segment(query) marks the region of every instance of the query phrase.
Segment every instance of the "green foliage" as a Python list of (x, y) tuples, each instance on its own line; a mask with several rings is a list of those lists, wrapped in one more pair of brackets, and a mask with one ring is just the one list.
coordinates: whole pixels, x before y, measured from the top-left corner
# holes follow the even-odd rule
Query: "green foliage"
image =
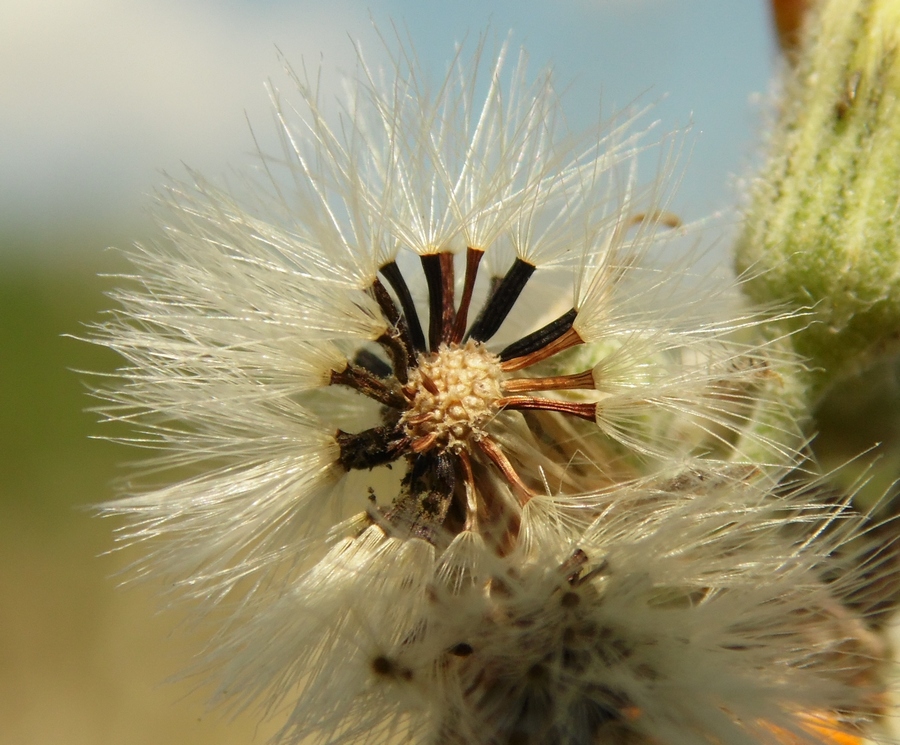
[(753, 187), (745, 229), (737, 244), (737, 268), (755, 276), (745, 287), (754, 300), (812, 309), (812, 318), (796, 321), (795, 347), (815, 371), (810, 382), (813, 399), (832, 381), (892, 351), (900, 338), (900, 92), (900, 3), (895, 0), (833, 0), (826, 2), (808, 30), (799, 63), (786, 84), (779, 121), (772, 136), (769, 160)]

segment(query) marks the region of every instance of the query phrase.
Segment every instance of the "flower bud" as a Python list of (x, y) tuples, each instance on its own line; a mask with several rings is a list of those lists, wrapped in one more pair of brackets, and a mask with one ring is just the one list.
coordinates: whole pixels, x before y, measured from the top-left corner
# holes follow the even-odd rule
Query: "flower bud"
[(900, 244), (897, 221), (900, 199), (900, 3), (896, 0), (832, 0), (823, 3), (808, 25), (798, 65), (789, 75), (768, 161), (752, 189), (745, 228), (737, 246), (737, 267), (753, 276), (744, 287), (755, 300), (813, 308), (813, 322), (794, 335), (795, 347), (816, 368), (812, 389), (816, 393), (838, 375), (879, 356), (900, 337)]

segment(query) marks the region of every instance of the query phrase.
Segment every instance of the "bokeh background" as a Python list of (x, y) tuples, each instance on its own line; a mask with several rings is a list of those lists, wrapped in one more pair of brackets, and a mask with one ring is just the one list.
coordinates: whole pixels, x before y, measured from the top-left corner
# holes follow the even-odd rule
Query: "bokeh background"
[(535, 69), (552, 62), (570, 123), (576, 128), (595, 122), (600, 105), (608, 113), (634, 103), (652, 103), (662, 131), (691, 125), (689, 162), (677, 205), (685, 220), (715, 214), (707, 241), (727, 247), (744, 176), (757, 158), (780, 61), (765, 0), (281, 0), (9, 0), (0, 3), (0, 745), (139, 745), (265, 742), (273, 727), (248, 714), (229, 719), (204, 707), (204, 690), (191, 680), (165, 681), (185, 666), (201, 642), (181, 627), (179, 611), (157, 612), (157, 588), (149, 584), (118, 590), (116, 575), (128, 557), (112, 553), (114, 524), (91, 517), (85, 506), (113, 497), (113, 483), (136, 455), (121, 446), (88, 437), (106, 433), (95, 420), (81, 370), (102, 371), (116, 367), (110, 355), (75, 338), (110, 305), (104, 294), (116, 281), (102, 276), (123, 269), (111, 246), (123, 246), (152, 234), (151, 194), (167, 172), (179, 177), (186, 163), (216, 180), (252, 165), (253, 132), (265, 148), (275, 138), (264, 81), (290, 92), (278, 52), (297, 66), (322, 67), (324, 88), (338, 91), (342, 73), (353, 69), (355, 40), (375, 63), (382, 51), (373, 26), (391, 35), (392, 24), (414, 41), (424, 66), (441, 75), (458, 41), (487, 33), (528, 47)]

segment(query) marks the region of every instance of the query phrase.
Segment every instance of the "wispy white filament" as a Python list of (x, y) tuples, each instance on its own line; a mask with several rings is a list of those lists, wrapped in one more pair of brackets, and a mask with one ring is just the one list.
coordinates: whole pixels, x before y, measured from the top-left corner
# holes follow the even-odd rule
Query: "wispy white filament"
[[(766, 314), (731, 309), (727, 289), (694, 275), (687, 260), (664, 261), (668, 240), (685, 232), (670, 210), (668, 183), (678, 147), (664, 148), (659, 178), (641, 187), (635, 164), (645, 144), (627, 115), (583, 138), (566, 132), (549, 71), (530, 77), (523, 52), (512, 65), (505, 45), (493, 59), (480, 44), (469, 58), (459, 50), (447, 75), (432, 87), (407, 49), (393, 53), (387, 75), (359, 60), (358, 75), (335, 115), (308, 75), (294, 73), (300, 104), (272, 94), (284, 152), (262, 158), (252, 207), (194, 174), (160, 196), (165, 235), (128, 253), (136, 271), (94, 340), (120, 353), (126, 363), (99, 392), (107, 418), (135, 426), (132, 442), (158, 451), (144, 486), (101, 510), (127, 519), (120, 538), (143, 547), (138, 573), (162, 573), (174, 589), (227, 616), (198, 667), (220, 681), (216, 700), (284, 715), (283, 742), (584, 745), (600, 742), (672, 745), (816, 742), (806, 717), (824, 715), (843, 728), (872, 715), (874, 697), (860, 619), (841, 605), (860, 577), (832, 580), (833, 553), (863, 531), (843, 506), (777, 481), (797, 462), (798, 428), (779, 391), (798, 364), (757, 333)], [(766, 462), (753, 461), (746, 442), (766, 452)]]
[[(500, 558), (473, 534), (461, 532), (439, 559), (425, 543), (390, 540), (377, 527), (340, 544), (318, 565), (296, 580), (289, 594), (263, 607), (254, 606), (216, 653), (226, 671), (222, 694), (261, 698), (271, 708), (289, 708), (284, 734), (292, 742), (309, 735), (316, 742), (380, 742), (388, 730), (425, 743), (587, 743), (606, 736), (611, 742), (706, 743), (818, 743), (821, 733), (809, 729), (806, 715), (826, 711), (847, 713), (864, 706), (871, 689), (849, 683), (864, 678), (871, 663), (863, 644), (853, 640), (853, 622), (835, 601), (834, 591), (847, 592), (859, 579), (851, 575), (830, 587), (822, 571), (834, 549), (858, 528), (840, 505), (830, 505), (801, 490), (771, 497), (771, 481), (752, 476), (746, 468), (697, 466), (666, 480), (647, 480), (580, 497), (598, 518), (575, 530), (571, 508), (548, 498), (535, 499), (524, 512), (520, 548)], [(808, 540), (828, 529), (829, 539)]]

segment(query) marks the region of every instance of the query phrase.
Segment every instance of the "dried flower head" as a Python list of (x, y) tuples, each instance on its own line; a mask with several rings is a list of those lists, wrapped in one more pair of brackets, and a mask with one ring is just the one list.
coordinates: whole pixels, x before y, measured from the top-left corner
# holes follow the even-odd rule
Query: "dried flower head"
[[(878, 641), (839, 599), (859, 586), (859, 572), (828, 579), (834, 550), (861, 528), (846, 506), (823, 501), (813, 490), (784, 487), (773, 497), (774, 481), (747, 467), (706, 463), (666, 476), (648, 478), (567, 500), (538, 496), (524, 507), (517, 546), (502, 557), (475, 532), (461, 531), (443, 553), (423, 541), (397, 539), (376, 525), (337, 544), (322, 562), (298, 578), (280, 599), (249, 607), (210, 661), (224, 678), (220, 698), (260, 699), (268, 710), (286, 710), (288, 720), (281, 735), (290, 742), (398, 742), (548, 745), (604, 743), (770, 743), (774, 745), (849, 742), (878, 711), (877, 662), (883, 651)], [(574, 529), (573, 513), (581, 509), (598, 516), (586, 529)]]
[[(509, 66), (505, 47), (493, 61), (479, 48), (432, 89), (407, 52), (395, 55), (390, 79), (383, 80), (361, 61), (353, 92), (332, 117), (314, 86), (295, 75), (302, 107), (292, 112), (274, 95), (285, 157), (262, 157), (265, 185), (255, 184), (259, 204), (250, 208), (199, 177), (164, 193), (165, 240), (130, 251), (136, 287), (116, 293), (121, 307), (97, 337), (127, 359), (117, 386), (101, 391), (107, 417), (134, 423), (143, 433), (137, 442), (163, 451), (156, 465), (180, 473), (178, 483), (151, 486), (103, 508), (128, 518), (123, 540), (147, 543), (140, 570), (164, 575), (188, 595), (236, 610), (207, 660), (224, 671), (223, 698), (292, 703), (285, 736), (293, 742), (313, 732), (324, 742), (375, 742), (405, 732), (429, 742), (588, 743), (611, 727), (626, 741), (744, 743), (771, 725), (806, 737), (795, 716), (813, 706), (844, 713), (856, 703), (800, 642), (815, 635), (828, 592), (816, 572), (825, 552), (775, 535), (796, 517), (777, 518), (766, 489), (732, 476), (715, 491), (660, 486), (662, 476), (688, 468), (763, 473), (769, 462), (793, 458), (794, 428), (777, 395), (790, 361), (752, 335), (763, 316), (728, 310), (727, 291), (696, 276), (669, 243), (683, 232), (669, 208), (665, 180), (675, 153), (663, 146), (662, 173), (645, 188), (636, 179), (636, 161), (645, 144), (627, 116), (582, 139), (565, 132), (548, 72), (529, 82), (524, 55)], [(704, 673), (731, 687), (715, 694)], [(697, 700), (683, 708), (683, 689)]]

